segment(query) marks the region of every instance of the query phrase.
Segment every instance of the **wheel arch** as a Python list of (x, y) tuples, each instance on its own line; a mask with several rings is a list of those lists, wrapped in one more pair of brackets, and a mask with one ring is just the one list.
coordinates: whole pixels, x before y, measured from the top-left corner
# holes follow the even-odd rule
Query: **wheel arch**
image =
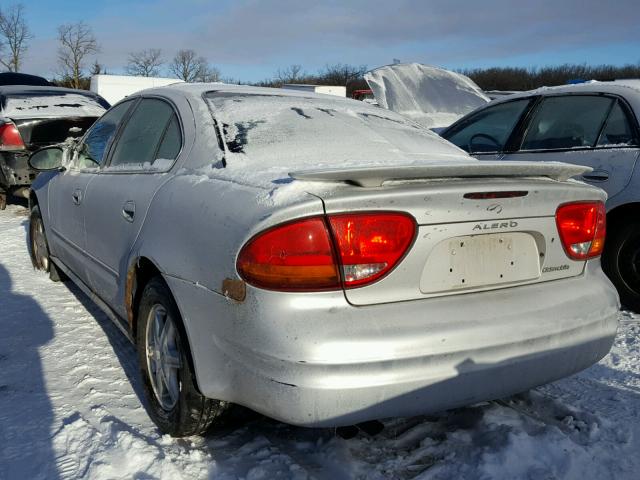
[(151, 279), (157, 276), (162, 276), (162, 273), (158, 266), (150, 259), (144, 256), (139, 256), (131, 264), (127, 272), (124, 295), (125, 303), (125, 308), (130, 331), (133, 338), (136, 338), (137, 332), (137, 312), (141, 296), (145, 286)]
[(620, 227), (621, 224), (629, 220), (629, 218), (633, 218), (634, 214), (640, 216), (640, 202), (633, 202), (620, 205), (607, 212), (607, 232), (612, 231)]
[(29, 190), (29, 194), (28, 198), (29, 206), (29, 210), (31, 210), (34, 206), (39, 205), (39, 202), (36, 194), (34, 190), (30, 189)]
[[(162, 271), (153, 260), (145, 256), (138, 256), (131, 264), (127, 272), (125, 287), (125, 306), (129, 328), (132, 337), (136, 342), (138, 331), (138, 309), (143, 292), (145, 287), (151, 279), (158, 277), (162, 279), (171, 294), (179, 312), (180, 306), (169, 284), (164, 280)], [(187, 346), (187, 356), (192, 372), (192, 380), (197, 391), (201, 393), (195, 373), (195, 367), (188, 334), (183, 317), (178, 327), (186, 340)], [(182, 312), (180, 312), (182, 318)]]

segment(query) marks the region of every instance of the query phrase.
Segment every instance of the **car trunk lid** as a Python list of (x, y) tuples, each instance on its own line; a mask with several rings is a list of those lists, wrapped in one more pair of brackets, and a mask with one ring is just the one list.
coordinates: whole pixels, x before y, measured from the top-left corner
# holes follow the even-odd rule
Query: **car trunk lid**
[(108, 105), (103, 99), (87, 92), (65, 89), (28, 87), (20, 90), (3, 92), (1, 99), (2, 103), (2, 116), (4, 120), (13, 122), (18, 130), (27, 150), (35, 150), (42, 147), (62, 142), (69, 137), (81, 136), (105, 111)]
[[(534, 177), (534, 170), (523, 169), (520, 176), (512, 173), (501, 178), (457, 172), (456, 176), (448, 177), (442, 172), (434, 178), (426, 178), (423, 170), (418, 178), (401, 181), (397, 172), (377, 187), (360, 187), (349, 185), (321, 194), (327, 215), (344, 212), (399, 211), (411, 214), (416, 220), (418, 227), (415, 241), (398, 266), (379, 281), (362, 287), (345, 289), (346, 298), (355, 306), (402, 301), (483, 291), (560, 279), (582, 274), (586, 262), (571, 260), (565, 252), (556, 225), (555, 213), (560, 204), (578, 201), (605, 201), (605, 194), (599, 190), (574, 181), (560, 181), (576, 171), (560, 165), (547, 166), (546, 176), (540, 169)], [(334, 173), (324, 176), (323, 182), (330, 176), (357, 184), (362, 175), (344, 172), (342, 176)], [(310, 179), (309, 175), (293, 173), (294, 178)], [(492, 167), (482, 163), (486, 174)], [(316, 171), (313, 176), (318, 179), (322, 176)]]

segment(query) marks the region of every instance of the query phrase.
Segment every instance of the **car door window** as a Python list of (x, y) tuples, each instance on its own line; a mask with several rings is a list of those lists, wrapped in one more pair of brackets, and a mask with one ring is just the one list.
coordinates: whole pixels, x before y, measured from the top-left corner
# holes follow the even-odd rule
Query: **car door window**
[(173, 109), (167, 102), (157, 99), (143, 99), (132, 113), (115, 145), (108, 169), (113, 170), (165, 170), (171, 167), (180, 150), (182, 140), (178, 121)]
[(446, 139), (470, 153), (485, 153), (502, 151), (509, 137), (529, 103), (532, 99), (520, 99), (488, 107), (474, 115), (444, 135)]
[(80, 169), (87, 168), (95, 168), (101, 166), (105, 159), (105, 154), (117, 130), (120, 123), (131, 106), (135, 102), (131, 101), (126, 101), (115, 106), (97, 120), (87, 133), (80, 144), (73, 159), (72, 167)]
[(629, 121), (629, 119), (622, 106), (618, 100), (611, 111), (596, 146), (601, 147), (626, 146), (637, 145), (637, 139), (635, 138), (634, 131)]
[(521, 150), (544, 150), (582, 148), (593, 147), (615, 100), (611, 98), (600, 96), (571, 95), (548, 97), (544, 99), (534, 114), (528, 128), (521, 146)]
[(160, 166), (164, 163), (169, 165), (170, 167), (180, 151), (182, 142), (179, 121), (174, 113), (169, 123), (165, 132), (164, 137), (156, 153), (154, 165), (159, 168), (165, 168)]

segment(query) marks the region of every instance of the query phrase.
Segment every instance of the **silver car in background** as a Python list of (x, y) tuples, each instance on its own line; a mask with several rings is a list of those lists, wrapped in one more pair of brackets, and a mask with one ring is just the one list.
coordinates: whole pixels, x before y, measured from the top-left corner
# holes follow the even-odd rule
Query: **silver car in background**
[(603, 268), (616, 287), (625, 306), (640, 312), (640, 169), (637, 162), (640, 157), (640, 80), (623, 80), (612, 82), (594, 82), (541, 89), (512, 95), (493, 102), (464, 117), (443, 132), (442, 136), (481, 160), (530, 161), (557, 161), (590, 166), (592, 170), (583, 174), (580, 179), (605, 190), (608, 195), (607, 206), (608, 237), (602, 260)]
[(137, 345), (148, 412), (162, 431), (177, 436), (202, 433), (234, 402), (285, 422), (314, 427), (347, 425), (383, 417), (416, 415), (509, 395), (574, 373), (600, 360), (610, 349), (617, 327), (618, 296), (599, 266), (605, 231), (604, 191), (569, 179), (586, 168), (563, 164), (479, 162), (436, 135), (398, 115), (356, 101), (299, 92), (215, 84), (194, 84), (153, 89), (129, 97), (112, 108), (79, 140), (33, 154), (30, 164), (44, 172), (34, 182), (31, 197), (30, 248), (34, 265), (57, 279), (69, 276), (105, 310)]

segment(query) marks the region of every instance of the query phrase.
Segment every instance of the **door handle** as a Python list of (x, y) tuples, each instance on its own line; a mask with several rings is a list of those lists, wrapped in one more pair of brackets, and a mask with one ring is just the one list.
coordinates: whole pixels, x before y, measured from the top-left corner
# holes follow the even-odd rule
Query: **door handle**
[(80, 205), (82, 201), (83, 193), (81, 189), (75, 189), (72, 195), (73, 203), (76, 205)]
[(586, 174), (582, 175), (583, 179), (591, 181), (601, 182), (609, 179), (609, 172), (602, 170), (595, 170)]
[(133, 222), (134, 221), (135, 213), (135, 203), (132, 201), (128, 201), (123, 205), (122, 214), (124, 218), (124, 219), (128, 221), (129, 222)]

